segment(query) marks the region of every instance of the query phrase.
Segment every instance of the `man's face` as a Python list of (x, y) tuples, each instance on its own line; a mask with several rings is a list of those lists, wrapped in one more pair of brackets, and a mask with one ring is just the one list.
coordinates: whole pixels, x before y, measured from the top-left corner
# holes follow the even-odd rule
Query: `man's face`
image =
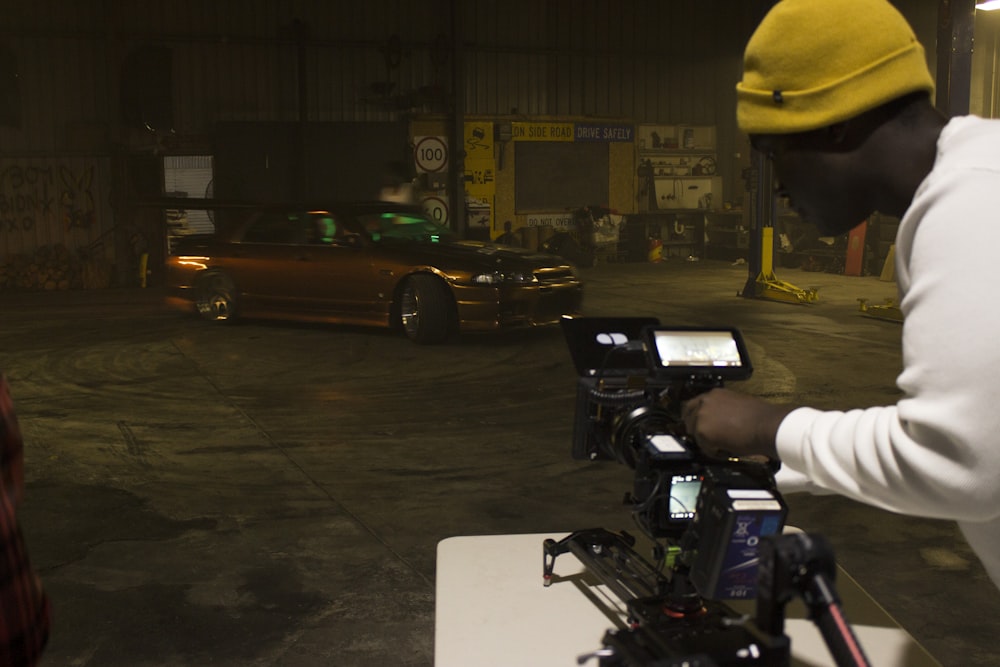
[(836, 236), (846, 233), (867, 218), (874, 210), (866, 203), (858, 173), (857, 165), (852, 163), (852, 154), (842, 149), (831, 139), (829, 128), (809, 132), (786, 135), (751, 135), (751, 144), (771, 160), (775, 173), (775, 187), (778, 195), (789, 198), (790, 204), (803, 220), (816, 226), (823, 235)]

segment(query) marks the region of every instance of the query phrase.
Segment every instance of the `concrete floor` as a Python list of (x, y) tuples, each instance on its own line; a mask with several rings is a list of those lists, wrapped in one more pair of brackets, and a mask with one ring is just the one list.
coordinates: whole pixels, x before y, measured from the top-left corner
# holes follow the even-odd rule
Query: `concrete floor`
[[(420, 348), (394, 333), (350, 328), (257, 322), (217, 328), (163, 309), (156, 289), (0, 296), (0, 365), (9, 375), (27, 443), (27, 498), (21, 514), (31, 554), (53, 599), (55, 622), (44, 665), (111, 667), (197, 666), (432, 665), (433, 655), (435, 552), (437, 541), (453, 535), (559, 532), (589, 527), (628, 528), (631, 522), (619, 501), (633, 478), (624, 465), (578, 463), (569, 457), (575, 375), (559, 329), (465, 338), (450, 346)], [(587, 270), (586, 314), (658, 316), (664, 323), (737, 325), (743, 329), (756, 372), (741, 388), (777, 399), (840, 409), (896, 401), (900, 326), (860, 315), (856, 299), (893, 297), (894, 285), (877, 280), (779, 269), (779, 277), (801, 287), (819, 287), (820, 301), (807, 307), (736, 297), (748, 277), (746, 267), (678, 260), (661, 264), (607, 265)], [(789, 496), (790, 523), (830, 538), (841, 565), (946, 667), (998, 665), (1000, 598), (952, 524), (900, 517), (837, 498)]]

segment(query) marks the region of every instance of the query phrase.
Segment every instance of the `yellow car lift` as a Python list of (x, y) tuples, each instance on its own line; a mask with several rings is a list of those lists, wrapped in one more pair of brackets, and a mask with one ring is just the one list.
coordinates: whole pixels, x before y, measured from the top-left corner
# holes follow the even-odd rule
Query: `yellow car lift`
[(751, 237), (749, 276), (741, 295), (745, 297), (762, 298), (794, 304), (806, 304), (818, 301), (817, 289), (802, 289), (784, 281), (778, 280), (773, 270), (774, 244), (773, 211), (774, 201), (773, 170), (770, 163), (763, 154), (755, 150), (754, 154), (756, 167), (744, 172), (754, 205), (751, 209), (751, 228), (754, 232)]
[(885, 303), (881, 305), (870, 305), (867, 299), (862, 298), (858, 298), (859, 305), (859, 309), (864, 315), (875, 318), (880, 319), (897, 322), (903, 322), (903, 315), (901, 310), (892, 299), (886, 299)]
[(777, 301), (802, 304), (818, 301), (818, 292), (815, 288), (803, 289), (784, 281), (778, 280), (773, 271), (773, 226), (761, 227), (761, 268), (755, 279), (755, 296), (759, 298), (765, 298)]
[[(784, 281), (778, 280), (774, 273), (773, 265), (774, 251), (774, 188), (773, 167), (764, 155), (754, 150), (754, 168), (744, 170), (744, 178), (752, 201), (750, 226), (753, 231), (749, 251), (749, 275), (742, 292), (738, 296), (769, 299), (794, 304), (808, 304), (818, 301), (818, 293), (815, 288), (803, 289)], [(881, 305), (871, 305), (867, 299), (859, 298), (859, 310), (866, 316), (893, 322), (902, 322), (904, 318), (901, 310), (894, 300), (888, 299)], [(893, 244), (889, 250), (880, 279), (886, 281), (894, 281), (894, 261), (895, 249)]]
[[(859, 309), (864, 315), (879, 319), (902, 323), (904, 319), (902, 311), (893, 299), (886, 299), (882, 305), (870, 305), (868, 299), (858, 298)], [(888, 282), (893, 282), (895, 278), (894, 264), (895, 248), (894, 243), (889, 249), (879, 279)]]

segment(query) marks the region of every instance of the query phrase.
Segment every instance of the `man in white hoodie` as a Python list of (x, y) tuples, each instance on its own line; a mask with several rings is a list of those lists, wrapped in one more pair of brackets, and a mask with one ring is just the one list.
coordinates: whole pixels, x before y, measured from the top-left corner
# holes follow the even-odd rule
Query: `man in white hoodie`
[(844, 234), (876, 211), (901, 218), (896, 239), (895, 267), (903, 316), (903, 368), (897, 382), (904, 395), (896, 405), (834, 412), (776, 404), (727, 389), (714, 390), (689, 401), (683, 409), (687, 431), (707, 453), (722, 456), (767, 455), (783, 462), (777, 480), (782, 491), (834, 492), (893, 512), (956, 521), (996, 586), (1000, 587), (1000, 316), (994, 293), (1000, 280), (1000, 122), (970, 116), (947, 119), (931, 105), (933, 86), (923, 49), (903, 16), (887, 0), (780, 0), (765, 17), (746, 46), (743, 79), (737, 86), (737, 120), (755, 148), (772, 160), (781, 195), (788, 196), (800, 215), (827, 235)]

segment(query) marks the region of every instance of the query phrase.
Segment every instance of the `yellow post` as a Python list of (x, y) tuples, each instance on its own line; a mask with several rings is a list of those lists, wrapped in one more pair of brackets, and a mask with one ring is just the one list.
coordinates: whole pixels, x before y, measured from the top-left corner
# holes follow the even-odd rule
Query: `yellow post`
[(761, 272), (763, 276), (773, 279), (773, 227), (769, 226), (764, 226), (761, 231), (761, 241), (762, 245), (761, 258)]

